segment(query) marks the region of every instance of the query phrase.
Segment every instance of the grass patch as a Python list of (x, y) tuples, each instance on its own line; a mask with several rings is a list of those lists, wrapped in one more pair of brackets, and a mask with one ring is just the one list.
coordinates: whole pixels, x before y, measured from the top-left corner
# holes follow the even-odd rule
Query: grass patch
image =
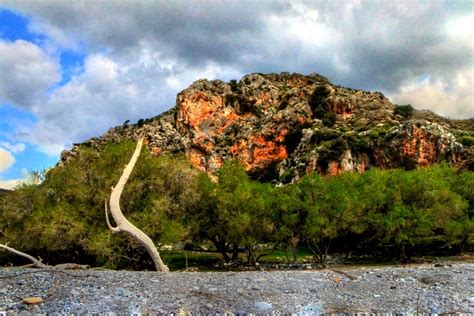
[[(162, 251), (161, 255), (163, 260), (168, 266), (172, 270), (180, 270), (188, 268), (196, 268), (201, 271), (208, 271), (213, 270), (214, 265), (222, 260), (220, 255), (218, 253), (206, 252), (184, 251)], [(187, 259), (187, 267), (186, 264), (186, 257)]]

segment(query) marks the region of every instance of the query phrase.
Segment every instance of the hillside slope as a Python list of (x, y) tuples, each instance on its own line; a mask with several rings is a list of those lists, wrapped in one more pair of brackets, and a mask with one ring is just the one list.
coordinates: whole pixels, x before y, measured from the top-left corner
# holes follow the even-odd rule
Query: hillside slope
[(150, 150), (154, 155), (183, 152), (189, 161), (199, 169), (214, 175), (226, 159), (238, 159), (254, 178), (265, 181), (290, 182), (311, 171), (333, 175), (349, 171), (363, 171), (372, 167), (387, 168), (424, 166), (443, 161), (457, 167), (474, 169), (474, 120), (448, 120), (428, 111), (418, 111), (394, 105), (381, 92), (370, 92), (333, 85), (327, 78), (317, 74), (307, 75), (283, 73), (279, 74), (248, 74), (239, 81), (224, 82), (219, 80), (198, 80), (177, 95), (175, 107), (157, 117), (145, 120), (133, 125), (125, 125), (112, 128), (101, 137), (93, 138), (61, 154), (61, 165), (79, 155), (83, 146), (99, 149), (107, 142), (120, 142), (125, 139), (136, 139), (144, 132)]

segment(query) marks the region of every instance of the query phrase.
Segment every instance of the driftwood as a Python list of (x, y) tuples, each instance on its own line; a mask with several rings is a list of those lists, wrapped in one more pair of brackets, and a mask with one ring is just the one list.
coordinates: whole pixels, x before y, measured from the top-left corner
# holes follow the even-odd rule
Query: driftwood
[(343, 275), (352, 280), (356, 280), (358, 278), (346, 272), (340, 270), (334, 269), (329, 269), (332, 271), (339, 274)]
[(126, 166), (116, 186), (112, 190), (109, 204), (110, 206), (110, 212), (117, 226), (113, 227), (110, 222), (108, 214), (107, 200), (105, 204), (105, 208), (106, 222), (112, 233), (125, 232), (129, 234), (145, 247), (155, 265), (157, 271), (168, 272), (169, 268), (164, 264), (156, 247), (150, 237), (126, 219), (121, 210), (120, 205), (120, 197), (127, 181), (139, 157), (143, 142), (143, 137), (141, 137), (138, 142), (135, 150), (129, 162)]
[[(0, 249), (1, 249), (25, 258), (31, 261), (33, 263), (27, 266), (38, 268), (42, 271), (51, 272), (56, 272), (64, 274), (69, 276), (76, 277), (85, 277), (90, 275), (77, 275), (69, 273), (64, 269), (86, 269), (90, 266), (71, 263), (61, 264), (54, 266), (48, 265), (43, 263), (39, 260), (30, 255), (10, 247), (4, 244), (0, 244)], [(10, 276), (4, 276), (0, 277), (0, 279), (5, 278), (15, 277), (19, 275), (24, 274), (33, 273), (39, 271), (26, 271)]]
[(32, 256), (17, 250), (8, 246), (4, 244), (0, 244), (0, 249), (2, 249), (17, 255), (20, 256), (21, 256), (31, 261), (33, 266), (33, 267), (45, 269), (53, 268), (54, 267), (45, 264), (33, 257)]

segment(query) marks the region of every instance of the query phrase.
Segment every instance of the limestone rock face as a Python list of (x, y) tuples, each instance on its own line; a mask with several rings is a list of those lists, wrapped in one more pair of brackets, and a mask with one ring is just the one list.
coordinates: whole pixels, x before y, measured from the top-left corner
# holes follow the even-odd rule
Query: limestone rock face
[[(65, 151), (60, 159), (64, 163), (80, 154), (80, 146), (93, 147), (100, 151), (100, 147), (107, 142), (119, 142), (125, 139), (137, 139), (144, 132), (150, 150), (154, 155), (182, 152), (196, 168), (214, 175), (227, 159), (238, 159), (254, 178), (284, 183), (296, 180), (309, 171), (332, 175), (353, 171), (362, 172), (372, 167), (387, 168), (424, 166), (443, 161), (458, 166), (472, 166), (473, 148), (460, 145), (459, 136), (474, 134), (473, 120), (453, 121), (441, 118), (426, 112), (415, 111), (413, 117), (407, 118), (394, 113), (395, 107), (382, 93), (357, 90), (334, 85), (326, 78), (317, 74), (306, 75), (283, 73), (279, 74), (248, 74), (239, 81), (198, 80), (177, 95), (176, 106), (171, 110), (139, 124), (119, 126), (111, 129), (101, 137), (91, 139), (82, 144), (76, 144), (71, 151)], [(336, 123), (332, 126), (323, 126), (321, 111), (336, 113)]]

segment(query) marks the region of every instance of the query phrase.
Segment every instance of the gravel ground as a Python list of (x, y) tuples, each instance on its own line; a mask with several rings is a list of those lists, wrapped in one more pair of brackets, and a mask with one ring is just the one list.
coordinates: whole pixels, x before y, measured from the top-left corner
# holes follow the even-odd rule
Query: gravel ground
[[(0, 316), (2, 311), (24, 314), (30, 313), (103, 313), (110, 312), (123, 314), (142, 313), (207, 314), (211, 313), (256, 314), (266, 314), (295, 313), (301, 315), (328, 313), (418, 313), (474, 313), (474, 263), (458, 263), (439, 267), (429, 265), (353, 268), (346, 267), (336, 270), (229, 272), (178, 272), (163, 274), (152, 272), (118, 271), (97, 271), (91, 270), (71, 271), (69, 275), (32, 269), (0, 268)], [(22, 302), (25, 297), (41, 297), (44, 302), (34, 305), (28, 305)]]

